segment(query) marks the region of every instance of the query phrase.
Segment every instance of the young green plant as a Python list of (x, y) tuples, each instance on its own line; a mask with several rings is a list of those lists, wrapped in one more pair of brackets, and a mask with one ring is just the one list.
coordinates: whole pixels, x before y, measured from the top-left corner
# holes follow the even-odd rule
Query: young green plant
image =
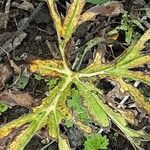
[(116, 34), (117, 34), (121, 31), (124, 31), (125, 35), (125, 41), (128, 45), (135, 39), (139, 38), (140, 36), (141, 35), (137, 32), (136, 31), (137, 26), (139, 29), (144, 30), (144, 28), (140, 22), (136, 19), (131, 17), (131, 16), (126, 13), (128, 12), (124, 13), (121, 20), (121, 24), (111, 30), (108, 34), (110, 36)]
[(84, 144), (85, 148), (84, 146), (84, 150), (106, 150), (109, 143), (109, 140), (105, 137), (107, 136), (103, 136), (100, 134), (91, 134), (93, 135), (89, 135), (86, 140)]

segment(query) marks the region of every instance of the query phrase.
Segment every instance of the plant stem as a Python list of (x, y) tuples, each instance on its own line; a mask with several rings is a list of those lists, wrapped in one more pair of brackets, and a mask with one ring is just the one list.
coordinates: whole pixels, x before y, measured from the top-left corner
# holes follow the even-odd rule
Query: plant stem
[(103, 75), (108, 74), (108, 71), (114, 69), (114, 65), (113, 67), (107, 68), (107, 69), (96, 72), (90, 73), (78, 73), (78, 77), (80, 78), (81, 77), (91, 77), (99, 75)]
[(59, 47), (61, 54), (63, 62), (64, 69), (66, 70), (67, 74), (72, 74), (72, 72), (68, 66), (68, 61), (66, 57), (65, 51), (67, 43), (66, 45), (65, 40), (59, 40)]

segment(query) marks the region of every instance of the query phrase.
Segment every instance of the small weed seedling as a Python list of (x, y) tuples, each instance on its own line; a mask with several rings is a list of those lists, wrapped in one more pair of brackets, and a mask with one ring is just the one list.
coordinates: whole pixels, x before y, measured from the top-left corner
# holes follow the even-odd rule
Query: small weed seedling
[(1, 102), (0, 103), (0, 116), (1, 114), (1, 113), (5, 112), (8, 108), (8, 107), (5, 103)]
[(136, 38), (141, 36), (140, 35), (139, 33), (135, 31), (136, 26), (137, 27), (143, 30), (144, 30), (144, 29), (140, 22), (136, 19), (132, 18), (126, 13), (124, 13), (121, 20), (121, 24), (116, 27), (107, 34), (109, 35), (118, 34), (120, 31), (124, 31), (125, 33), (125, 42), (129, 45), (134, 39), (138, 39)]
[[(94, 122), (105, 128), (109, 127), (111, 121), (118, 127), (134, 147), (141, 150), (140, 143), (141, 140), (147, 140), (149, 136), (143, 130), (135, 130), (128, 127), (128, 123), (134, 123), (134, 115), (129, 111), (122, 110), (114, 106), (110, 107), (105, 96), (103, 94), (94, 84), (95, 78), (93, 77), (107, 78), (116, 82), (121, 92), (128, 92), (139, 108), (144, 109), (147, 114), (150, 114), (150, 103), (145, 96), (141, 94), (139, 90), (126, 81), (131, 80), (138, 81), (150, 85), (150, 75), (139, 71), (135, 71), (131, 68), (137, 68), (150, 63), (150, 56), (142, 53), (142, 49), (144, 48), (144, 44), (150, 39), (150, 29), (144, 33), (136, 43), (132, 43), (122, 55), (114, 61), (110, 63), (103, 63), (103, 57), (101, 54), (97, 53), (93, 62), (84, 69), (77, 71), (72, 71), (72, 70), (66, 56), (66, 50), (74, 32), (78, 26), (84, 22), (92, 19), (96, 15), (94, 12), (86, 11), (82, 14), (82, 10), (85, 4), (85, 0), (73, 0), (73, 1), (68, 10), (65, 19), (62, 21), (56, 9), (55, 0), (48, 0), (48, 5), (50, 9), (50, 12), (54, 22), (57, 33), (60, 53), (61, 51), (62, 60), (33, 60), (30, 66), (30, 70), (34, 73), (40, 73), (41, 76), (49, 76), (59, 78), (58, 84), (50, 90), (48, 96), (43, 99), (40, 105), (32, 108), (32, 112), (4, 125), (0, 129), (0, 140), (6, 141), (10, 134), (14, 136), (13, 140), (6, 147), (11, 150), (23, 150), (34, 134), (36, 134), (41, 128), (46, 127), (50, 136), (58, 141), (59, 149), (62, 150), (69, 150), (70, 148), (67, 138), (60, 130), (60, 124), (65, 124), (65, 120), (69, 120), (85, 132), (85, 134), (91, 133), (90, 123)], [(106, 40), (100, 37), (95, 37), (93, 40), (97, 44)], [(87, 46), (91, 47), (94, 46), (94, 42), (90, 42)], [(107, 147), (107, 141), (105, 138), (104, 142), (104, 146)], [(91, 142), (86, 142), (85, 145)], [(91, 141), (94, 137), (91, 137)]]
[(87, 139), (84, 144), (85, 147), (84, 150), (106, 150), (109, 143), (109, 140), (105, 137), (107, 136), (103, 136), (99, 134), (94, 134), (89, 136), (88, 135)]

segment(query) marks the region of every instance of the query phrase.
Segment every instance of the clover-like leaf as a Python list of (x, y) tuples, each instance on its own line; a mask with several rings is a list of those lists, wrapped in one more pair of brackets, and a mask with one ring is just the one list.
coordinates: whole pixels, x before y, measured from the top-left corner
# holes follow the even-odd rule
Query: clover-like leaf
[(88, 135), (87, 139), (84, 144), (85, 148), (84, 146), (84, 150), (92, 150), (90, 149), (94, 150), (103, 149), (104, 150), (105, 148), (106, 150), (109, 143), (109, 140), (105, 137), (107, 136), (103, 136), (100, 134), (93, 134), (89, 136)]

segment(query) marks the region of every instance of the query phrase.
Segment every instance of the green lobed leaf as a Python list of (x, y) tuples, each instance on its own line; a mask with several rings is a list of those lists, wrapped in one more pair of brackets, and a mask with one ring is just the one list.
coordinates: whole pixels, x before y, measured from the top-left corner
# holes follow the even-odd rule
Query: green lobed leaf
[(104, 127), (108, 127), (109, 125), (109, 120), (104, 110), (102, 109), (101, 104), (99, 100), (100, 99), (97, 94), (96, 94), (90, 91), (93, 91), (89, 89), (88, 89), (86, 85), (84, 84), (86, 83), (80, 82), (76, 82), (77, 87), (81, 96), (85, 99), (83, 99), (83, 104), (86, 108), (87, 109), (89, 114), (90, 114), (92, 119)]
[(69, 107), (73, 109), (76, 113), (78, 118), (79, 118), (79, 120), (85, 123), (88, 123), (90, 118), (86, 110), (82, 105), (81, 102), (81, 98), (78, 90), (74, 88), (71, 90), (71, 97), (67, 102)]
[(94, 134), (87, 136), (87, 138), (84, 144), (85, 148), (84, 146), (84, 150), (100, 150), (98, 149), (102, 150), (106, 150), (109, 143), (109, 141), (106, 136), (102, 136), (101, 134)]

